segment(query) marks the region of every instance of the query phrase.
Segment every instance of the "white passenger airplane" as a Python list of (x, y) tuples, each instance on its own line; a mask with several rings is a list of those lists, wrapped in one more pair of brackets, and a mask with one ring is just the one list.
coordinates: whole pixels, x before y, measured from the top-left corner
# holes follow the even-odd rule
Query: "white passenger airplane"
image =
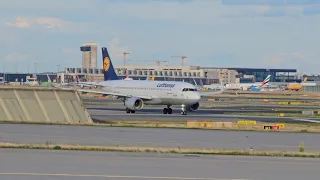
[(79, 92), (92, 93), (117, 96), (117, 98), (122, 100), (126, 109), (126, 113), (135, 113), (136, 110), (139, 110), (145, 106), (143, 105), (166, 105), (167, 107), (163, 109), (163, 114), (172, 114), (172, 110), (170, 107), (173, 105), (182, 105), (181, 114), (186, 115), (188, 111), (196, 111), (199, 107), (199, 101), (202, 96), (222, 93), (224, 90), (223, 86), (219, 92), (210, 92), (202, 93), (198, 92), (196, 87), (190, 83), (175, 81), (150, 81), (128, 80), (119, 80), (116, 74), (111, 61), (106, 47), (103, 47), (102, 50), (103, 64), (104, 74), (104, 81), (100, 82), (82, 82), (87, 85), (89, 84), (98, 87), (102, 87), (102, 91), (83, 89), (78, 89)]

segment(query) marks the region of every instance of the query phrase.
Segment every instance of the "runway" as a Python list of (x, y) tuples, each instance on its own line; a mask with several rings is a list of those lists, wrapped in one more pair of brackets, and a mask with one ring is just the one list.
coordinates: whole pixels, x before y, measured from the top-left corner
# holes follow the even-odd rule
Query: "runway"
[[(162, 121), (186, 121), (190, 120), (205, 121), (222, 121), (226, 122), (242, 120), (253, 120), (265, 122), (283, 122), (287, 123), (291, 122), (298, 123), (304, 123), (309, 122), (320, 123), (320, 119), (306, 119), (302, 118), (282, 117), (260, 116), (236, 115), (232, 115), (222, 114), (225, 112), (249, 112), (248, 110), (234, 109), (220, 109), (216, 108), (212, 109), (200, 109), (195, 112), (189, 112), (185, 117), (179, 113), (181, 112), (180, 108), (173, 108), (173, 114), (162, 114), (162, 108), (152, 107), (145, 107), (134, 114), (126, 114), (124, 106), (120, 105), (111, 105), (107, 106), (103, 105), (87, 105), (87, 109), (91, 116), (94, 121), (104, 122), (110, 120), (139, 120)], [(259, 112), (263, 112), (261, 109)]]
[(289, 158), (273, 157), (258, 157), (214, 156), (207, 155), (203, 156), (188, 156), (163, 154), (129, 153), (96, 152), (64, 151), (34, 150), (0, 149), (0, 180), (55, 180), (59, 179), (70, 180), (138, 180), (206, 180), (268, 180), (272, 179), (291, 180), (296, 179), (313, 180), (318, 179), (318, 168), (320, 164), (320, 159)]
[(298, 151), (298, 145), (303, 140), (306, 151), (320, 151), (320, 134), (302, 133), (280, 133), (262, 132), (240, 131), (197, 130), (187, 129), (165, 129), (143, 128), (129, 128), (107, 127), (69, 126), (47, 125), (34, 125), (12, 124), (0, 124), (0, 142), (27, 143), (31, 143), (44, 144), (50, 142), (54, 144), (95, 145), (108, 145), (131, 146), (160, 147), (202, 148), (237, 149), (248, 149), (252, 148), (256, 150), (279, 150)]

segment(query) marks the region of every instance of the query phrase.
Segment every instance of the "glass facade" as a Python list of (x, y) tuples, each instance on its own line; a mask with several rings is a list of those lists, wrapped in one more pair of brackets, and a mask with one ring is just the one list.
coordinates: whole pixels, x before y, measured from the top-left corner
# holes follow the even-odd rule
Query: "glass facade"
[[(33, 74), (21, 73), (11, 73), (3, 74), (5, 73), (0, 73), (0, 77), (3, 77), (3, 80), (10, 82), (26, 82), (27, 76), (32, 77), (33, 77)], [(47, 74), (37, 74), (37, 81), (41, 82), (45, 82), (48, 81)], [(57, 75), (55, 74), (49, 74), (49, 76), (53, 82), (54, 79), (57, 79)]]
[[(237, 71), (239, 73), (240, 83), (246, 83), (261, 82), (269, 75), (271, 75), (270, 82), (295, 82), (295, 80), (294, 76), (297, 71), (296, 69), (268, 69), (242, 68), (229, 68), (227, 69), (232, 69)], [(245, 75), (252, 75), (256, 78), (254, 79), (246, 78), (242, 77)]]

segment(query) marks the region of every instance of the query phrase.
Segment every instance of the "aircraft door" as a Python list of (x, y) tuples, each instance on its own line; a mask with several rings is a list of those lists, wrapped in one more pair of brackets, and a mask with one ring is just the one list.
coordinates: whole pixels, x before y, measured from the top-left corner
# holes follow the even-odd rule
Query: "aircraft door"
[(178, 97), (178, 93), (174, 92), (173, 93), (173, 97)]

